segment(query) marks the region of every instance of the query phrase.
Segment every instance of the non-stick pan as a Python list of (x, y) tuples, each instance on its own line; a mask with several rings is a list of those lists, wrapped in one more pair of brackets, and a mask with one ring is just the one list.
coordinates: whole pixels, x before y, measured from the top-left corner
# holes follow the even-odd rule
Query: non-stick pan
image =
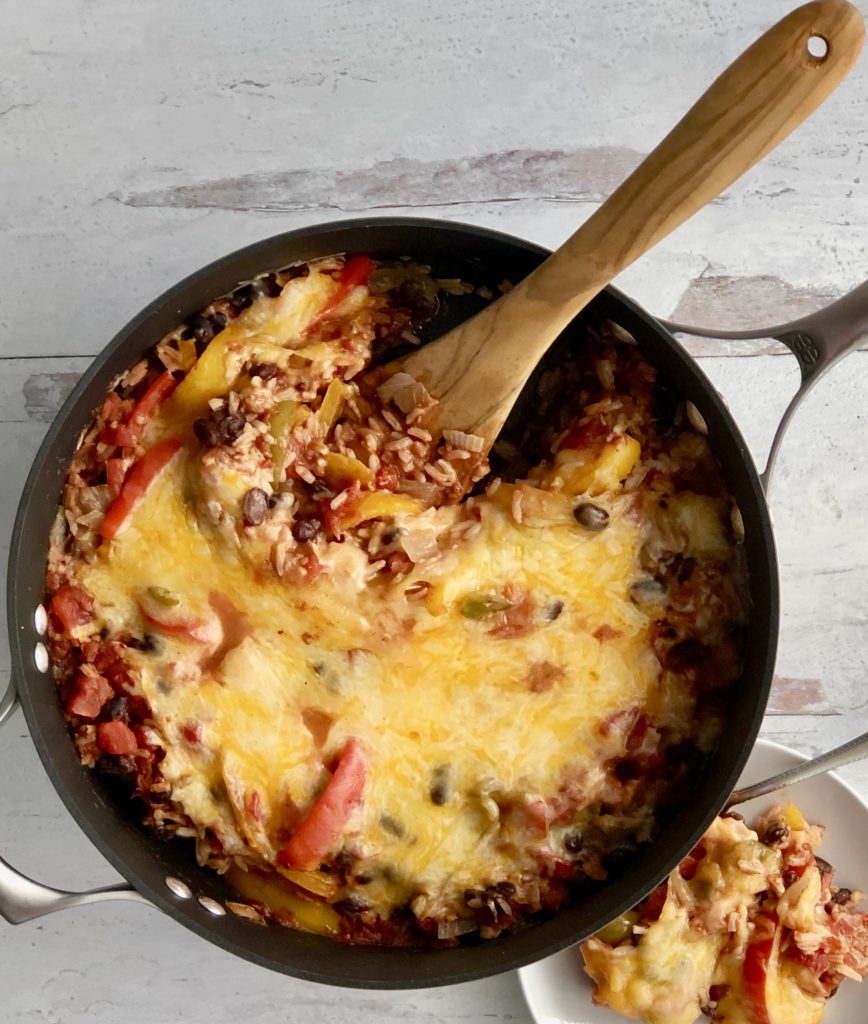
[[(13, 925), (68, 906), (108, 899), (132, 899), (151, 904), (212, 943), (273, 970), (323, 983), (363, 987), (419, 987), (468, 981), (519, 967), (586, 937), (648, 893), (694, 845), (733, 788), (756, 738), (769, 692), (778, 637), (778, 584), (776, 555), (762, 479), (727, 408), (693, 360), (662, 324), (612, 287), (599, 295), (586, 315), (611, 318), (629, 332), (677, 394), (694, 402), (707, 423), (710, 441), (743, 516), (751, 602), (743, 674), (734, 691), (721, 744), (696, 779), (687, 798), (650, 846), (583, 900), (518, 933), (454, 949), (425, 951), (340, 945), (326, 938), (276, 926), (263, 928), (224, 911), (232, 892), (217, 873), (197, 867), (191, 847), (182, 841), (160, 842), (138, 822), (133, 805), (110, 790), (102, 776), (81, 766), (58, 701), (45, 647), (44, 576), (49, 534), (76, 441), (113, 380), (165, 334), (215, 299), (267, 270), (329, 254), (360, 251), (376, 257), (410, 256), (433, 267), (434, 274), (494, 288), (503, 280), (520, 280), (546, 257), (546, 250), (529, 242), (473, 226), (406, 218), (345, 221), (289, 232), (246, 247), (207, 266), (164, 293), (123, 328), (94, 361), (51, 425), (27, 479), (14, 526), (8, 568), (8, 613), (12, 660), (12, 687), (0, 705), (0, 721), (14, 710), (17, 694), (44, 767), (72, 816), (129, 884), (89, 893), (64, 893), (35, 883), (0, 860), (0, 911)], [(804, 390), (868, 328), (868, 291), (865, 286), (818, 317), (762, 333), (781, 337), (800, 360)], [(474, 312), (482, 300), (475, 296), (450, 297), (427, 331), (432, 338)], [(564, 346), (581, 337), (581, 326), (573, 324), (546, 358), (554, 366)], [(534, 394), (532, 378), (513, 415), (520, 418)]]

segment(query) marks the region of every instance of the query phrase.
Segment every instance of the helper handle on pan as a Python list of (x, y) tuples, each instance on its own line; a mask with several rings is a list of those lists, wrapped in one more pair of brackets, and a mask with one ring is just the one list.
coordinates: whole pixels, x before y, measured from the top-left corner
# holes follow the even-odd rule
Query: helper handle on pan
[[(0, 856), (0, 916), (13, 925), (22, 923), (51, 913), (73, 907), (110, 900), (122, 899), (152, 905), (132, 887), (125, 883), (81, 892), (70, 892), (43, 885), (20, 873)], [(10, 680), (7, 691), (0, 702), (0, 726), (13, 714), (18, 705), (17, 693), (14, 681)]]
[(804, 397), (825, 372), (841, 358), (855, 349), (868, 335), (868, 280), (830, 305), (816, 312), (791, 322), (767, 328), (742, 331), (724, 331), (683, 325), (678, 323), (661, 321), (673, 332), (727, 340), (750, 340), (770, 338), (780, 341), (796, 356), (801, 370), (801, 385), (787, 407), (774, 435), (765, 469), (761, 475), (764, 491), (768, 491), (778, 451), (793, 414)]
[(725, 809), (809, 779), (817, 775), (827, 772), (868, 757), (868, 733), (865, 733), (829, 752), (788, 770), (762, 782), (734, 791), (726, 803)]
[(485, 450), (495, 441), (523, 386), (552, 342), (595, 296), (622, 271), (737, 180), (805, 120), (845, 77), (861, 51), (865, 30), (863, 16), (846, 0), (813, 0), (786, 15), (732, 63), (661, 142), (567, 241), (508, 293), (437, 340), (389, 364), (377, 373), (378, 380), (401, 369), (423, 385), (439, 404), (433, 412), (438, 430), (446, 427), (482, 436)]
[(5, 694), (0, 699), (0, 727), (9, 718), (10, 718), (18, 706), (17, 690), (13, 679), (10, 678)]
[(13, 869), (6, 861), (0, 858), (0, 915), (9, 923), (15, 925), (58, 911), (88, 904), (120, 899), (142, 903), (148, 906), (153, 905), (126, 883), (76, 893), (55, 889), (38, 883)]

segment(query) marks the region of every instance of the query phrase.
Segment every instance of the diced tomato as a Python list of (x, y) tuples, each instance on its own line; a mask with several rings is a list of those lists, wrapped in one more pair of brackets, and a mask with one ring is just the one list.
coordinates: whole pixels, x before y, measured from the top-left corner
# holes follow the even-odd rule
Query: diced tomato
[(398, 474), (395, 468), (387, 465), (382, 465), (377, 471), (375, 477), (375, 485), (378, 490), (384, 490), (393, 491), (397, 488), (399, 480)]
[(313, 870), (318, 868), (323, 859), (335, 846), (353, 810), (362, 802), (367, 771), (367, 760), (360, 742), (354, 738), (349, 738), (340, 755), (336, 769), (325, 790), (302, 821), (290, 840), (278, 855), (278, 861), (282, 866), (304, 870)]
[(679, 872), (684, 880), (690, 880), (694, 878), (700, 862), (706, 857), (707, 853), (706, 849), (699, 843), (682, 861), (679, 866)]
[(53, 596), (49, 606), (49, 610), (60, 625), (60, 631), (68, 635), (76, 628), (92, 621), (93, 615), (93, 597), (83, 588), (70, 583), (59, 588)]
[(189, 744), (200, 744), (202, 737), (202, 724), (198, 721), (193, 721), (184, 724), (181, 728), (181, 735)]
[(369, 257), (362, 255), (351, 257), (345, 264), (339, 278), (340, 287), (333, 297), (326, 305), (313, 319), (308, 326), (308, 330), (325, 319), (348, 298), (355, 287), (366, 284), (374, 270), (376, 265)]
[(95, 719), (99, 714), (102, 708), (114, 695), (114, 690), (105, 677), (101, 675), (82, 671), (78, 673), (73, 682), (71, 693), (65, 704), (67, 712), (83, 718)]
[(640, 921), (643, 925), (651, 923), (659, 919), (664, 905), (668, 896), (668, 879), (650, 893), (646, 899), (639, 907), (639, 911)]
[(560, 442), (559, 449), (584, 449), (590, 447), (604, 439), (608, 433), (608, 429), (601, 417), (596, 417), (571, 429)]
[[(177, 382), (169, 371), (165, 371), (153, 381), (132, 409), (125, 421), (113, 427), (107, 427), (100, 433), (100, 440), (104, 443), (128, 448), (137, 444), (145, 427), (157, 408), (175, 389)], [(106, 418), (115, 419), (118, 418), (109, 414)]]
[(135, 733), (124, 723), (120, 721), (111, 721), (97, 724), (97, 746), (106, 753), (117, 755), (131, 754), (138, 749), (138, 743)]
[(776, 914), (763, 912), (757, 915), (753, 935), (744, 955), (743, 971), (744, 1008), (748, 1011), (748, 1017), (752, 1024), (772, 1024), (769, 1012), (766, 993), (767, 979), (778, 923)]
[(157, 610), (139, 600), (139, 608), (145, 621), (165, 634), (182, 637), (202, 643), (210, 642), (210, 638), (207, 634), (208, 626), (204, 619), (171, 609)]
[(119, 447), (132, 447), (137, 444), (139, 436), (139, 432), (134, 428), (125, 424), (120, 424), (114, 427), (108, 427), (104, 428), (100, 435), (100, 441), (106, 444), (113, 445)]
[(133, 509), (158, 476), (183, 446), (178, 438), (168, 438), (156, 444), (133, 465), (127, 475), (119, 494), (108, 508), (99, 532), (104, 539), (113, 539), (126, 522)]
[(106, 469), (107, 483), (110, 491), (114, 497), (119, 493), (126, 475), (126, 465), (125, 460), (118, 458), (109, 458), (106, 462)]
[(177, 382), (169, 371), (165, 371), (154, 380), (139, 400), (133, 409), (127, 421), (129, 426), (140, 431), (144, 428), (156, 409), (175, 389)]

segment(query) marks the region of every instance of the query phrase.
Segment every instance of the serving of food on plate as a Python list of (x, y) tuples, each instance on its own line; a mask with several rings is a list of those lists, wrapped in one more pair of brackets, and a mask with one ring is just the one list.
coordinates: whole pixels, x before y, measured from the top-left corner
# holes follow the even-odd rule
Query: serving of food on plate
[(446, 295), (471, 288), (410, 261), (374, 261), (362, 253), (295, 264), (212, 303), (114, 380), (76, 448), (52, 538), (47, 573), (50, 651), (60, 694), (81, 760), (90, 769), (120, 779), (151, 830), (167, 838), (192, 840), (199, 863), (226, 875), (239, 895), (227, 906), (250, 921), (275, 921), (353, 943), (438, 946), (497, 935), (571, 902), (654, 836), (693, 772), (717, 744), (731, 688), (740, 675), (746, 599), (743, 527), (695, 407), (679, 399), (623, 330), (608, 321), (593, 321), (560, 373), (541, 375), (536, 416), (517, 443), (501, 445), (490, 468), (480, 437), (431, 427), (436, 404), (417, 381), (402, 372), (378, 380), (366, 371), (397, 346), (418, 344), (417, 329)]
[[(662, 884), (634, 907), (581, 944), (525, 968), (520, 973), (524, 993), (536, 1024), (611, 1024), (629, 1017), (651, 1024), (690, 1024), (708, 1020), (718, 1024), (850, 1024), (864, 1019), (864, 995), (857, 983), (868, 974), (868, 919), (859, 885), (865, 876), (862, 851), (868, 839), (868, 807), (835, 775), (818, 775), (784, 792), (753, 800), (715, 819), (703, 838)], [(762, 739), (752, 753), (746, 775), (761, 779), (804, 766), (804, 758)]]
[(834, 884), (835, 869), (816, 853), (825, 828), (808, 823), (793, 803), (766, 811), (750, 828), (736, 811), (716, 819), (704, 838), (678, 868), (634, 910), (622, 916), (580, 946), (585, 969), (595, 984), (593, 1002), (650, 1024), (693, 1024), (701, 1014), (720, 1024), (816, 1024), (823, 1019), (826, 1003), (846, 978), (859, 982), (868, 972), (868, 914), (857, 908), (865, 894)]

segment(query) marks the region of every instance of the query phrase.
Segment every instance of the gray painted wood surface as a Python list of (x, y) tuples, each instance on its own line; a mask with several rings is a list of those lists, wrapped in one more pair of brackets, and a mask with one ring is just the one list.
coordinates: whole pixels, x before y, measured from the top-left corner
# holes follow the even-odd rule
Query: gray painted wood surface
[[(4, 561), (15, 507), (30, 461), (53, 413), (91, 357), (138, 308), (180, 277), (232, 248), (291, 227), (342, 217), (394, 212), (472, 221), (555, 246), (588, 215), (744, 44), (792, 6), (787, 0), (479, 0), (475, 4), (323, 0), (318, 5), (141, 0), (1, 0), (4, 34), (0, 89), (0, 539)], [(438, 991), (387, 994), (342, 992), (284, 979), (231, 958), (143, 907), (91, 907), (0, 933), (0, 1021), (58, 1024), (277, 1022), (528, 1021), (514, 976)], [(658, 315), (735, 327), (782, 321), (818, 307), (867, 277), (868, 65), (866, 57), (839, 92), (767, 161), (625, 275), (619, 285)], [(782, 574), (783, 620), (775, 689), (763, 734), (813, 754), (868, 728), (868, 417), (868, 352), (861, 351), (830, 373), (802, 408), (782, 454), (772, 496)], [(43, 880), (70, 888), (108, 882), (114, 875), (71, 821), (44, 776), (19, 714), (0, 736), (0, 853)], [(697, 339), (690, 347), (729, 402), (759, 462), (797, 378), (796, 366), (773, 342), (727, 344)], [(868, 765), (842, 773), (868, 798)], [(9, 678), (4, 621), (0, 646), (0, 686)]]

